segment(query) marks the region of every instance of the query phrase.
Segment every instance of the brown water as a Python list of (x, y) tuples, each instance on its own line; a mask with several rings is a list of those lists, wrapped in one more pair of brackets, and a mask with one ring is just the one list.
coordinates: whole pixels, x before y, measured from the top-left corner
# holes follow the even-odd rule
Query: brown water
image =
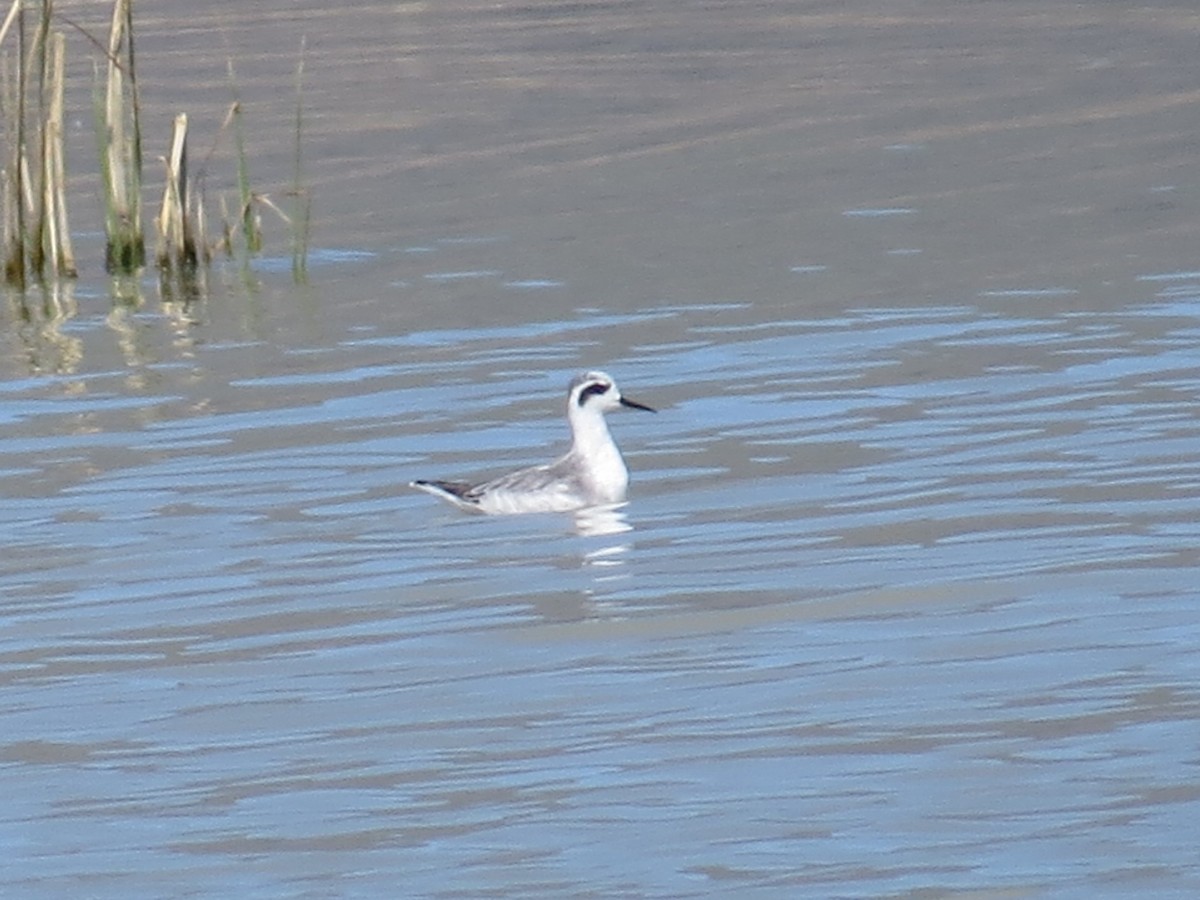
[[(147, 140), (165, 145), (170, 117), (183, 108), (199, 134), (214, 135), (229, 98), (225, 60), (234, 57), (257, 186), (281, 200), (290, 177), (294, 65), (307, 35), (305, 161), (317, 208), (310, 285), (292, 286), (280, 226), (250, 278), (222, 264), (205, 295), (189, 303), (160, 298), (151, 279), (113, 289), (100, 274), (94, 210), (76, 216), (83, 278), (68, 291), (4, 298), (0, 350), (0, 728), (4, 897), (1195, 896), (1200, 890), (1194, 833), (1200, 813), (1200, 269), (1195, 135), (1200, 121), (1200, 16), (1183, 3), (483, 4), (449, 1), (340, 8), (261, 2), (196, 9), (175, 1), (138, 9)], [(402, 487), (411, 477), (466, 477), (547, 458), (564, 436), (561, 389), (574, 371), (598, 365), (661, 414), (612, 417), (634, 475), (630, 504), (614, 519), (468, 517)], [(74, 108), (75, 179), (89, 194), (89, 113), (83, 88)], [(232, 180), (227, 141), (209, 163), (212, 192)], [(102, 28), (96, 8), (62, 3), (67, 14)]]

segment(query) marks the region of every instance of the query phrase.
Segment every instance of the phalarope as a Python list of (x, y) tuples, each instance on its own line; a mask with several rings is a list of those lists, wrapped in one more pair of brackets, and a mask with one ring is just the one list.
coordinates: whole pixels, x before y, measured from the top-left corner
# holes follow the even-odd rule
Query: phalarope
[(567, 453), (552, 463), (522, 469), (479, 484), (436, 480), (417, 480), (409, 484), (463, 508), (490, 514), (565, 511), (615, 504), (624, 501), (629, 478), (628, 469), (608, 429), (604, 414), (621, 406), (653, 412), (653, 408), (623, 397), (611, 377), (601, 371), (589, 371), (577, 376), (570, 382), (567, 400), (567, 416), (572, 434), (572, 445)]

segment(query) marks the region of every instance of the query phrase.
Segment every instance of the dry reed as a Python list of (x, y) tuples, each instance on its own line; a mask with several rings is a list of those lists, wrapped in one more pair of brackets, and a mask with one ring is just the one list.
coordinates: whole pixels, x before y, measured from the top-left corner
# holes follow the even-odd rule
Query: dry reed
[[(12, 0), (0, 28), (0, 46), (16, 45), (13, 55), (0, 57), (0, 113), (5, 141), (0, 179), (0, 218), (3, 228), (2, 260), (6, 282), (24, 289), (30, 279), (75, 277), (76, 271), (67, 211), (64, 141), (65, 37), (50, 28), (56, 18), (82, 34), (104, 56), (103, 77), (97, 63), (94, 107), (106, 235), (105, 269), (115, 275), (136, 275), (144, 265), (146, 252), (142, 213), (143, 165), (140, 108), (135, 63), (132, 0), (114, 0), (107, 43), (100, 41), (81, 26), (54, 12), (52, 0), (42, 0), (36, 29), (27, 29), (27, 8), (34, 0)], [(234, 235), (239, 232), (245, 261), (262, 250), (261, 208), (271, 209), (287, 223), (292, 239), (292, 272), (298, 282), (305, 279), (312, 202), (303, 184), (301, 146), (303, 123), (302, 88), (305, 46), (302, 41), (296, 79), (295, 150), (289, 216), (266, 195), (251, 190), (241, 105), (237, 97), (232, 60), (228, 67), (235, 98), (221, 133), (232, 127), (235, 146), (238, 205), (235, 217), (225, 217), (225, 247), (232, 253)], [(202, 193), (189, 175), (186, 114), (176, 117), (170, 152), (165, 160), (166, 180), (157, 227), (155, 262), (162, 273), (190, 278), (210, 260)]]
[(142, 157), (139, 104), (137, 91), (132, 14), (132, 0), (115, 0), (109, 37), (101, 135), (101, 163), (105, 192), (106, 244), (106, 270), (117, 273), (130, 273), (141, 267), (145, 259), (145, 242), (141, 216)]
[(75, 268), (65, 201), (65, 160), (63, 146), (65, 40), (61, 33), (50, 33), (52, 3), (44, 2), (31, 42), (28, 38), (23, 4), (15, 0), (0, 28), (0, 44), (11, 31), (15, 36), (15, 61), (3, 63), (3, 86), (0, 90), (8, 146), (7, 163), (1, 176), (4, 232), (4, 275), (6, 283), (24, 289), (30, 278), (44, 279), (48, 268), (55, 277), (74, 277)]

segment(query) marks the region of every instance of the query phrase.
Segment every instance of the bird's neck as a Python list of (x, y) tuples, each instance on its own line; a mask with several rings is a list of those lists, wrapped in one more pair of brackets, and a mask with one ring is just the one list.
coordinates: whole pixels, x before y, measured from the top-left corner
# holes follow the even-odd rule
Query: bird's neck
[(572, 452), (591, 458), (600, 458), (609, 454), (619, 454), (614, 443), (603, 415), (583, 411), (579, 411), (570, 417), (573, 441)]

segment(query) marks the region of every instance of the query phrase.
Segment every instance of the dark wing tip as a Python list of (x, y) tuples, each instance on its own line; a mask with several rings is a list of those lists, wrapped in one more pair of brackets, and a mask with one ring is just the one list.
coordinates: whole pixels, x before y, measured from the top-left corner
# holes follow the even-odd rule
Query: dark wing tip
[(456, 482), (436, 480), (416, 480), (410, 483), (412, 487), (437, 493), (442, 493), (455, 498), (464, 503), (475, 504), (479, 503), (479, 497), (471, 495), (475, 485), (464, 482)]

